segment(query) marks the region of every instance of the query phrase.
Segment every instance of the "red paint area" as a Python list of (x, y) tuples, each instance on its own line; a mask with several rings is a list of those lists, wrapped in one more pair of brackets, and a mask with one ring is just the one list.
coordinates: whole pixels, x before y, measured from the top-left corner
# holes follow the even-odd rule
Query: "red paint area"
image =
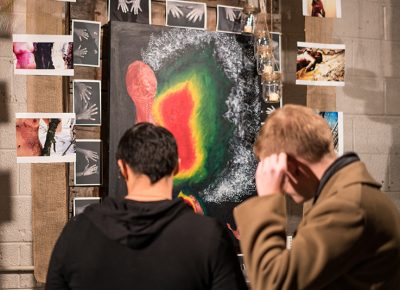
[(163, 119), (163, 126), (172, 132), (177, 141), (178, 147), (178, 153), (181, 160), (180, 167), (180, 172), (190, 170), (194, 163), (196, 158), (195, 153), (195, 142), (191, 133), (190, 122), (194, 107), (194, 104), (190, 90), (187, 85), (182, 89), (171, 93), (165, 96), (165, 99), (160, 104), (160, 113)]
[(151, 114), (153, 104), (157, 89), (157, 80), (153, 71), (148, 65), (141, 61), (135, 61), (129, 65), (125, 78), (127, 91), (129, 95), (134, 103), (136, 108), (136, 122), (154, 122)]

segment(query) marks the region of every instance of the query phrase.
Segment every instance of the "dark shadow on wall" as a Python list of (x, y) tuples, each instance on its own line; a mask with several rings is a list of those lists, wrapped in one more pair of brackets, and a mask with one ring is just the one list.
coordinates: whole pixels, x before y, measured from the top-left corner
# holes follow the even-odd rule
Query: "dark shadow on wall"
[(0, 124), (2, 123), (6, 123), (10, 122), (9, 110), (8, 108), (7, 101), (7, 97), (8, 85), (6, 82), (2, 81), (0, 81)]
[(14, 5), (13, 0), (1, 0), (0, 3), (0, 38), (7, 38), (7, 39), (11, 38), (12, 34), (13, 26), (13, 11)]
[[(3, 224), (10, 222), (12, 218), (12, 213), (11, 209), (12, 209), (11, 199), (10, 194), (11, 196), (11, 176), (9, 172), (4, 171), (0, 171), (0, 203), (1, 207), (0, 214), (0, 230)], [(8, 277), (2, 273), (0, 273), (0, 289), (4, 289), (10, 283), (7, 283)], [(6, 231), (2, 230), (0, 232), (0, 239), (3, 239), (5, 237), (1, 236)], [(3, 266), (0, 258), (0, 270)], [(0, 256), (2, 254), (0, 250)]]
[[(306, 105), (307, 99), (307, 87), (296, 85), (295, 81), (297, 49), (297, 41), (304, 41), (305, 37), (305, 19), (302, 13), (302, 1), (296, 0), (281, 0), (280, 3), (281, 10), (282, 44), (282, 62), (284, 79), (283, 84), (283, 104), (297, 104)], [(303, 215), (303, 206), (293, 202), (291, 198), (286, 198), (287, 222), (287, 234), (292, 236)]]
[(283, 103), (286, 104), (291, 103), (295, 104), (306, 105), (307, 99), (307, 86), (300, 86), (295, 84), (296, 78), (296, 68), (297, 46), (297, 41), (304, 41), (305, 37), (305, 19), (302, 12), (302, 1), (296, 0), (281, 0), (281, 12), (282, 46), (282, 53), (283, 79), (284, 77), (283, 86)]

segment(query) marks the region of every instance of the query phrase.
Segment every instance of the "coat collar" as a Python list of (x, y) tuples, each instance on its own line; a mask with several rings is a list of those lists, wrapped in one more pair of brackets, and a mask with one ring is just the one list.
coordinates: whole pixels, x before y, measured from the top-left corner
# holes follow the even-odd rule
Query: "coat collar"
[(322, 190), (319, 198), (317, 203), (325, 198), (334, 194), (339, 191), (339, 190), (354, 184), (366, 184), (373, 187), (380, 188), (381, 184), (375, 181), (368, 171), (364, 163), (360, 161), (357, 161), (350, 164), (338, 171), (331, 177)]

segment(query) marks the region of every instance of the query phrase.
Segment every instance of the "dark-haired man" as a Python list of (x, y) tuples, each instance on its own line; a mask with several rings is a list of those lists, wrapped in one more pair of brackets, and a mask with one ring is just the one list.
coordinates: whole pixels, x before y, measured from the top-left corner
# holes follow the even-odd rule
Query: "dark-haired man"
[(147, 123), (140, 123), (125, 132), (118, 145), (117, 160), (121, 175), (126, 181), (128, 193), (124, 200), (105, 199), (102, 204), (88, 207), (83, 214), (77, 216), (67, 224), (54, 249), (49, 268), (46, 289), (133, 289), (154, 290), (227, 289), (225, 290), (247, 289), (233, 246), (226, 230), (213, 219), (195, 214), (182, 200), (172, 200), (173, 176), (178, 170), (177, 144), (171, 133), (164, 128)]
[[(400, 214), (388, 197), (379, 190), (380, 186), (369, 174), (364, 164), (355, 153), (349, 153), (337, 158), (334, 151), (331, 131), (325, 120), (309, 108), (293, 105), (286, 105), (271, 114), (263, 126), (255, 143), (254, 150), (260, 161), (256, 173), (256, 184), (258, 196), (250, 199), (235, 208), (235, 217), (240, 233), (240, 241), (248, 274), (253, 290), (321, 289), (366, 290), (393, 290), (400, 289)], [(286, 250), (285, 231), (286, 219), (284, 194), (291, 197), (298, 204), (312, 199), (313, 205), (303, 216), (290, 250)]]

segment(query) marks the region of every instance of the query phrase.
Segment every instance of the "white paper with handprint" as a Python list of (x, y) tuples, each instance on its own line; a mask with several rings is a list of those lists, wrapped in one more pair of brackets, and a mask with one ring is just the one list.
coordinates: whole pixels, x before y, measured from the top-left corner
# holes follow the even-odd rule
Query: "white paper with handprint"
[(101, 185), (101, 140), (93, 139), (81, 139), (76, 141), (76, 160), (74, 174), (74, 185)]
[(207, 10), (206, 3), (195, 2), (183, 1), (176, 1), (166, 0), (166, 26), (181, 27), (196, 29), (206, 29), (207, 23)]
[(73, 80), (73, 110), (76, 114), (76, 124), (80, 126), (101, 126), (101, 81), (93, 80)]

